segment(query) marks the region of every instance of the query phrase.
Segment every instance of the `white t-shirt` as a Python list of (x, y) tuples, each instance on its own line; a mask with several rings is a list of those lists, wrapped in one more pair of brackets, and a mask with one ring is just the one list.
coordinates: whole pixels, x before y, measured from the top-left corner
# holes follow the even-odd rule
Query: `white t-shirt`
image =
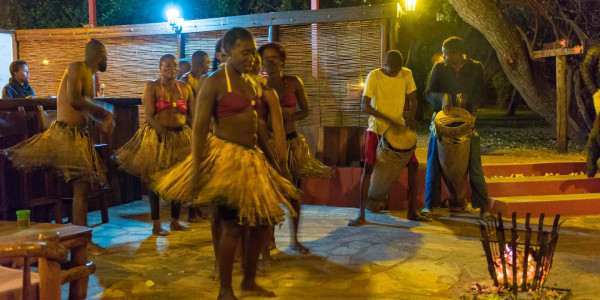
[[(394, 120), (398, 120), (398, 123), (405, 124), (403, 116), (405, 100), (405, 96), (417, 90), (411, 70), (403, 67), (394, 78), (387, 75), (379, 68), (372, 71), (367, 75), (363, 96), (371, 97), (371, 106), (376, 110), (384, 114)], [(390, 126), (383, 120), (376, 119), (373, 115), (369, 117), (369, 126), (367, 130), (382, 136), (386, 129)]]

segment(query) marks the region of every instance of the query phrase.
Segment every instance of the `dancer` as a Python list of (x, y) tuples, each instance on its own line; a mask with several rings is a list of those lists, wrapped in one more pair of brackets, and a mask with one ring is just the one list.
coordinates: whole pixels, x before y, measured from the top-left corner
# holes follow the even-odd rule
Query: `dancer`
[[(266, 78), (258, 76), (262, 69), (262, 57), (256, 54), (253, 73), (257, 75), (256, 77), (252, 76), (260, 83), (263, 91), (263, 97), (264, 101), (261, 102), (262, 106), (257, 109), (259, 120), (259, 129), (264, 132), (258, 136), (266, 137), (270, 137), (266, 142), (265, 139), (259, 139), (259, 146), (265, 153), (272, 166), (277, 169), (282, 176), (291, 180), (291, 175), (287, 166), (287, 147), (283, 122), (283, 117), (279, 103), (279, 99), (275, 91), (267, 87), (267, 83)], [(262, 264), (266, 266), (273, 266), (273, 260), (270, 254), (270, 250), (274, 248), (274, 226), (270, 225), (267, 229), (263, 243), (261, 247)]]
[(585, 56), (585, 58), (581, 65), (581, 75), (586, 87), (592, 96), (595, 112), (595, 120), (593, 124), (593, 128), (599, 128), (600, 124), (599, 116), (600, 114), (600, 75), (599, 77), (600, 69), (600, 43), (596, 43), (589, 47)]
[[(369, 73), (366, 80), (362, 103), (363, 110), (370, 115), (365, 148), (365, 163), (361, 177), (360, 194), (360, 208), (358, 217), (347, 224), (351, 226), (360, 226), (366, 224), (365, 213), (366, 198), (364, 192), (368, 190), (377, 155), (377, 149), (379, 141), (387, 129), (393, 126), (407, 126), (413, 130), (415, 129), (414, 120), (417, 108), (416, 87), (411, 70), (403, 67), (403, 58), (400, 52), (392, 50), (385, 55), (385, 66), (374, 70)], [(415, 209), (416, 200), (418, 161), (414, 153), (408, 163), (408, 201), (409, 205), (407, 218), (416, 221), (426, 220), (418, 214)], [(409, 114), (406, 122), (403, 116), (406, 97), (409, 101)]]
[[(437, 113), (442, 110), (446, 111), (456, 104), (473, 114), (477, 105), (483, 98), (484, 86), (484, 71), (482, 63), (466, 58), (462, 39), (455, 37), (450, 37), (443, 42), (442, 49), (444, 61), (434, 65), (427, 86), (426, 95), (428, 100), (433, 106), (434, 113), (432, 117), (432, 130), (429, 141), (428, 155), (425, 182), (425, 207), (420, 213), (428, 219), (432, 219), (432, 211), (434, 207), (439, 207), (441, 198), (441, 174), (439, 157), (433, 122)], [(482, 168), (480, 138), (475, 129), (470, 141), (468, 171), (472, 194), (472, 204), (466, 204), (461, 207), (450, 207), (453, 212), (474, 212), (473, 208), (479, 208), (481, 217), (489, 216), (488, 205), (487, 188)], [(463, 97), (458, 97), (459, 93)]]
[(219, 39), (216, 44), (215, 47), (215, 52), (213, 61), (212, 66), (212, 72), (216, 71), (224, 66), (228, 59), (228, 55), (227, 54), (224, 50), (222, 46), (222, 39)]
[(178, 67), (176, 79), (180, 81), (183, 76), (191, 71), (192, 66), (189, 59), (183, 58), (178, 60)]
[[(142, 100), (145, 110), (147, 123), (141, 126), (132, 139), (115, 152), (114, 158), (122, 170), (139, 177), (144, 181), (148, 183), (151, 175), (159, 171), (170, 167), (186, 158), (190, 154), (191, 136), (191, 130), (186, 122), (189, 117), (188, 104), (193, 96), (192, 90), (185, 82), (174, 80), (177, 73), (177, 62), (175, 56), (167, 54), (161, 57), (160, 64), (161, 78), (148, 82), (143, 93)], [(160, 208), (158, 195), (149, 188), (148, 192), (153, 224), (152, 235), (167, 236), (169, 231), (162, 227), (160, 221)], [(190, 227), (179, 222), (181, 202), (171, 202), (171, 216), (170, 229), (178, 231), (189, 231)], [(189, 211), (194, 211), (192, 206)]]
[(181, 78), (181, 80), (187, 83), (191, 88), (193, 92), (193, 98), (195, 99), (199, 92), (201, 84), (199, 84), (200, 79), (209, 72), (210, 64), (210, 60), (209, 56), (206, 52), (202, 51), (195, 51), (192, 56), (192, 60), (191, 71), (185, 74)]
[[(209, 72), (210, 64), (210, 59), (208, 54), (203, 51), (195, 51), (192, 56), (191, 61), (192, 62), (191, 71), (182, 76), (181, 80), (188, 83), (193, 92), (193, 96), (190, 100), (189, 105), (189, 111), (191, 116), (190, 123), (191, 125), (193, 122), (193, 114), (195, 105), (195, 101), (203, 82), (207, 78), (206, 74)], [(209, 218), (210, 212), (203, 211), (204, 208), (199, 206), (189, 206), (188, 222), (193, 223), (197, 223), (204, 219)]]
[[(88, 115), (93, 120), (101, 124), (101, 130), (106, 133), (110, 133), (114, 130), (113, 114), (102, 107), (91, 102), (95, 94), (94, 87), (94, 75), (97, 71), (104, 72), (107, 67), (107, 49), (100, 41), (93, 39), (86, 44), (84, 61), (71, 63), (67, 68), (60, 83), (57, 101), (57, 119), (45, 132), (37, 134), (25, 141), (3, 151), (12, 161), (15, 167), (29, 169), (41, 166), (54, 168), (63, 176), (65, 181), (72, 184), (73, 191), (72, 224), (82, 226), (87, 226), (87, 206), (88, 195), (92, 186), (106, 186), (107, 182), (102, 165), (97, 154), (87, 128)], [(94, 254), (100, 254), (104, 251), (96, 245), (90, 243), (87, 248)]]
[[(245, 234), (244, 256), (245, 266), (241, 289), (261, 296), (276, 296), (271, 292), (267, 291), (257, 285), (255, 279), (259, 248), (267, 226), (281, 222), (286, 214), (279, 204), (285, 204), (290, 210), (294, 210), (286, 199), (297, 199), (299, 192), (290, 182), (278, 174), (272, 167), (257, 146), (259, 132), (255, 106), (260, 100), (261, 87), (247, 75), (252, 69), (256, 45), (252, 34), (244, 28), (235, 28), (228, 31), (223, 38), (223, 47), (228, 55), (229, 59), (224, 68), (210, 75), (202, 87), (198, 100), (192, 138), (192, 155), (172, 168), (153, 176), (154, 186), (157, 192), (166, 199), (186, 201), (190, 199), (195, 203), (213, 203), (217, 205), (217, 213), (214, 217), (220, 219), (222, 230), (220, 236), (214, 236), (218, 241), (217, 259), (219, 263), (220, 283), (219, 299), (236, 299), (231, 286), (233, 256), (240, 233)], [(208, 136), (211, 117), (214, 117), (214, 135)]]
[[(274, 88), (278, 93), (282, 110), (287, 143), (288, 168), (292, 176), (293, 182), (299, 187), (301, 177), (314, 177), (328, 178), (332, 176), (332, 170), (323, 164), (310, 154), (308, 147), (304, 138), (301, 134), (297, 133), (296, 126), (296, 121), (304, 119), (308, 116), (309, 110), (308, 98), (302, 81), (298, 77), (283, 75), (283, 69), (285, 64), (286, 54), (284, 48), (280, 44), (274, 43), (270, 43), (262, 46), (257, 50), (262, 57), (268, 80), (268, 86)], [(301, 201), (291, 201), (297, 216), (292, 218), (292, 247), (300, 253), (305, 254), (310, 253), (310, 250), (299, 242), (297, 236), (301, 204)]]

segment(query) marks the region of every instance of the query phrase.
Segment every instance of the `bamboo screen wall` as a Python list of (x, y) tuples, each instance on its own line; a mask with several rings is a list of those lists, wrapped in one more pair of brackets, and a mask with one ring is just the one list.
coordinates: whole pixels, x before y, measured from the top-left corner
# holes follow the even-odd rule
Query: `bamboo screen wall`
[(311, 127), (315, 126), (328, 127), (357, 126), (366, 127), (368, 117), (360, 111), (360, 99), (362, 95), (360, 81), (365, 79), (370, 71), (381, 66), (381, 35), (382, 25), (380, 20), (369, 21), (326, 23), (319, 24), (317, 31), (317, 42), (318, 68), (313, 68), (312, 32), (317, 26), (307, 25), (282, 26), (280, 36), (287, 53), (287, 59), (285, 69), (286, 74), (298, 76), (303, 80), (308, 94), (311, 107), (311, 112), (308, 118), (300, 122), (301, 127)]
[[(203, 32), (187, 34), (187, 39), (185, 43), (185, 49), (186, 57), (191, 58), (194, 51), (201, 50), (207, 53), (212, 60), (214, 58), (215, 46), (218, 40), (224, 35), (226, 31), (212, 31), (210, 32)], [(248, 29), (253, 33), (257, 44), (259, 46), (268, 42), (268, 27), (257, 27)], [(212, 63), (211, 66), (212, 69)]]
[[(308, 118), (300, 122), (301, 127), (348, 126), (367, 126), (366, 116), (360, 112), (361, 80), (365, 79), (369, 71), (381, 66), (381, 20), (363, 21), (281, 26), (280, 38), (288, 53), (285, 72), (290, 75), (298, 76), (303, 80), (307, 90), (311, 106), (311, 112)], [(106, 85), (105, 96), (116, 97), (141, 97), (145, 81), (158, 78), (158, 59), (165, 53), (176, 53), (176, 35), (154, 35), (145, 36), (109, 38), (99, 39), (106, 44), (109, 52), (108, 70), (100, 75), (100, 82)], [(83, 60), (86, 39), (62, 39), (51, 40), (27, 40), (19, 42), (19, 58), (27, 61), (31, 75), (31, 84), (39, 97), (57, 94), (60, 80), (65, 69), (70, 62)], [(222, 37), (223, 31), (188, 33), (185, 48), (187, 58), (196, 50), (203, 50), (214, 58), (214, 47), (218, 39)], [(268, 27), (250, 28), (256, 38), (258, 47), (268, 41)], [(313, 29), (317, 29), (316, 48), (312, 49)], [(313, 54), (319, 54), (314, 61)], [(44, 60), (48, 61), (47, 65), (42, 64)], [(140, 117), (144, 120), (142, 111)]]
[[(166, 35), (159, 36), (143, 36), (100, 39), (107, 46), (109, 59), (107, 71), (99, 75), (101, 83), (106, 84), (105, 97), (141, 97), (145, 81), (157, 78), (159, 71), (158, 59), (165, 53), (177, 53), (176, 36)], [(62, 39), (60, 40), (28, 40), (19, 42), (19, 55), (20, 59), (27, 61), (31, 76), (31, 84), (35, 91), (37, 96), (57, 95), (61, 77), (69, 63), (82, 60), (84, 57), (86, 40), (82, 39), (76, 39), (70, 40)], [(48, 61), (48, 65), (43, 64), (44, 59)]]

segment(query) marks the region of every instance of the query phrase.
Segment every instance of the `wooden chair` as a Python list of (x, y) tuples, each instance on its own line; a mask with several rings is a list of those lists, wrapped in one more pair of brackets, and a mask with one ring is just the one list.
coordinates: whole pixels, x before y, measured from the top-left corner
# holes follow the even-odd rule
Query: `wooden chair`
[[(101, 214), (102, 224), (108, 223), (109, 219), (108, 214), (108, 205), (112, 191), (109, 187), (93, 189), (87, 199), (99, 202), (99, 207)], [(41, 132), (49, 128), (50, 125), (56, 120), (57, 112), (56, 110), (46, 110), (41, 106), (37, 106), (38, 114), (38, 121), (39, 131)], [(109, 161), (110, 157), (108, 150), (107, 144), (94, 144), (94, 147), (99, 155), (101, 160), (105, 163)], [(68, 221), (71, 221), (72, 217), (72, 209), (68, 209), (72, 207), (72, 197), (62, 197), (62, 202), (70, 202), (71, 205), (67, 205), (68, 215)], [(65, 186), (61, 184), (61, 180), (56, 182), (59, 193), (70, 195), (70, 192), (65, 190)]]
[[(28, 138), (28, 133), (27, 122), (25, 118), (25, 111), (23, 107), (19, 107), (17, 111), (0, 111), (0, 149), (6, 148), (15, 144)], [(8, 167), (10, 164), (5, 156), (1, 155), (0, 158), (0, 219), (8, 219), (9, 202), (6, 185), (6, 175)]]
[[(67, 249), (58, 243), (58, 236), (48, 239), (44, 237), (40, 237), (40, 241), (34, 242), (23, 242), (16, 244), (8, 244), (0, 245), (0, 260), (9, 259), (22, 265), (23, 269), (8, 268), (0, 266), (0, 299), (26, 299), (57, 300), (61, 300), (61, 285), (79, 279), (86, 277), (95, 272), (95, 265), (91, 262), (65, 271), (61, 271), (61, 263), (66, 262), (68, 255)], [(31, 273), (31, 264), (35, 262), (35, 258), (37, 258), (38, 273)]]
[[(3, 218), (7, 218), (7, 213), (10, 208), (23, 209), (31, 209), (42, 206), (52, 206), (54, 212), (53, 219), (57, 222), (61, 222), (62, 218), (62, 203), (57, 194), (56, 188), (53, 179), (55, 176), (50, 168), (45, 168), (40, 171), (31, 171), (19, 170), (19, 194), (18, 199), (13, 199), (12, 203), (9, 203), (6, 186), (6, 175), (10, 162), (4, 157), (0, 157), (0, 187), (2, 191), (0, 195), (1, 206), (4, 214)], [(0, 111), (0, 140), (4, 140), (0, 144), (0, 148), (4, 148), (9, 147), (29, 137), (26, 115), (23, 107), (19, 107), (17, 111)], [(45, 190), (41, 193), (41, 186), (33, 184), (34, 172), (44, 177)], [(35, 212), (32, 212), (32, 219), (39, 219)]]

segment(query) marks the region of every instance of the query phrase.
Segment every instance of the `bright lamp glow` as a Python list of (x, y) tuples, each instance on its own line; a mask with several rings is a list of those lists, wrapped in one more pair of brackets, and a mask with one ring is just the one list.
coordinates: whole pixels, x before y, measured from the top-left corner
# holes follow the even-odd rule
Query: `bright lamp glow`
[(179, 10), (175, 8), (171, 8), (169, 9), (168, 9), (167, 13), (166, 13), (169, 24), (174, 25), (176, 25), (177, 21), (180, 17)]
[(49, 63), (50, 62), (46, 59), (45, 58), (42, 62), (43, 65), (48, 65)]
[(407, 12), (414, 12), (416, 8), (416, 6), (417, 0), (405, 0), (405, 8)]

